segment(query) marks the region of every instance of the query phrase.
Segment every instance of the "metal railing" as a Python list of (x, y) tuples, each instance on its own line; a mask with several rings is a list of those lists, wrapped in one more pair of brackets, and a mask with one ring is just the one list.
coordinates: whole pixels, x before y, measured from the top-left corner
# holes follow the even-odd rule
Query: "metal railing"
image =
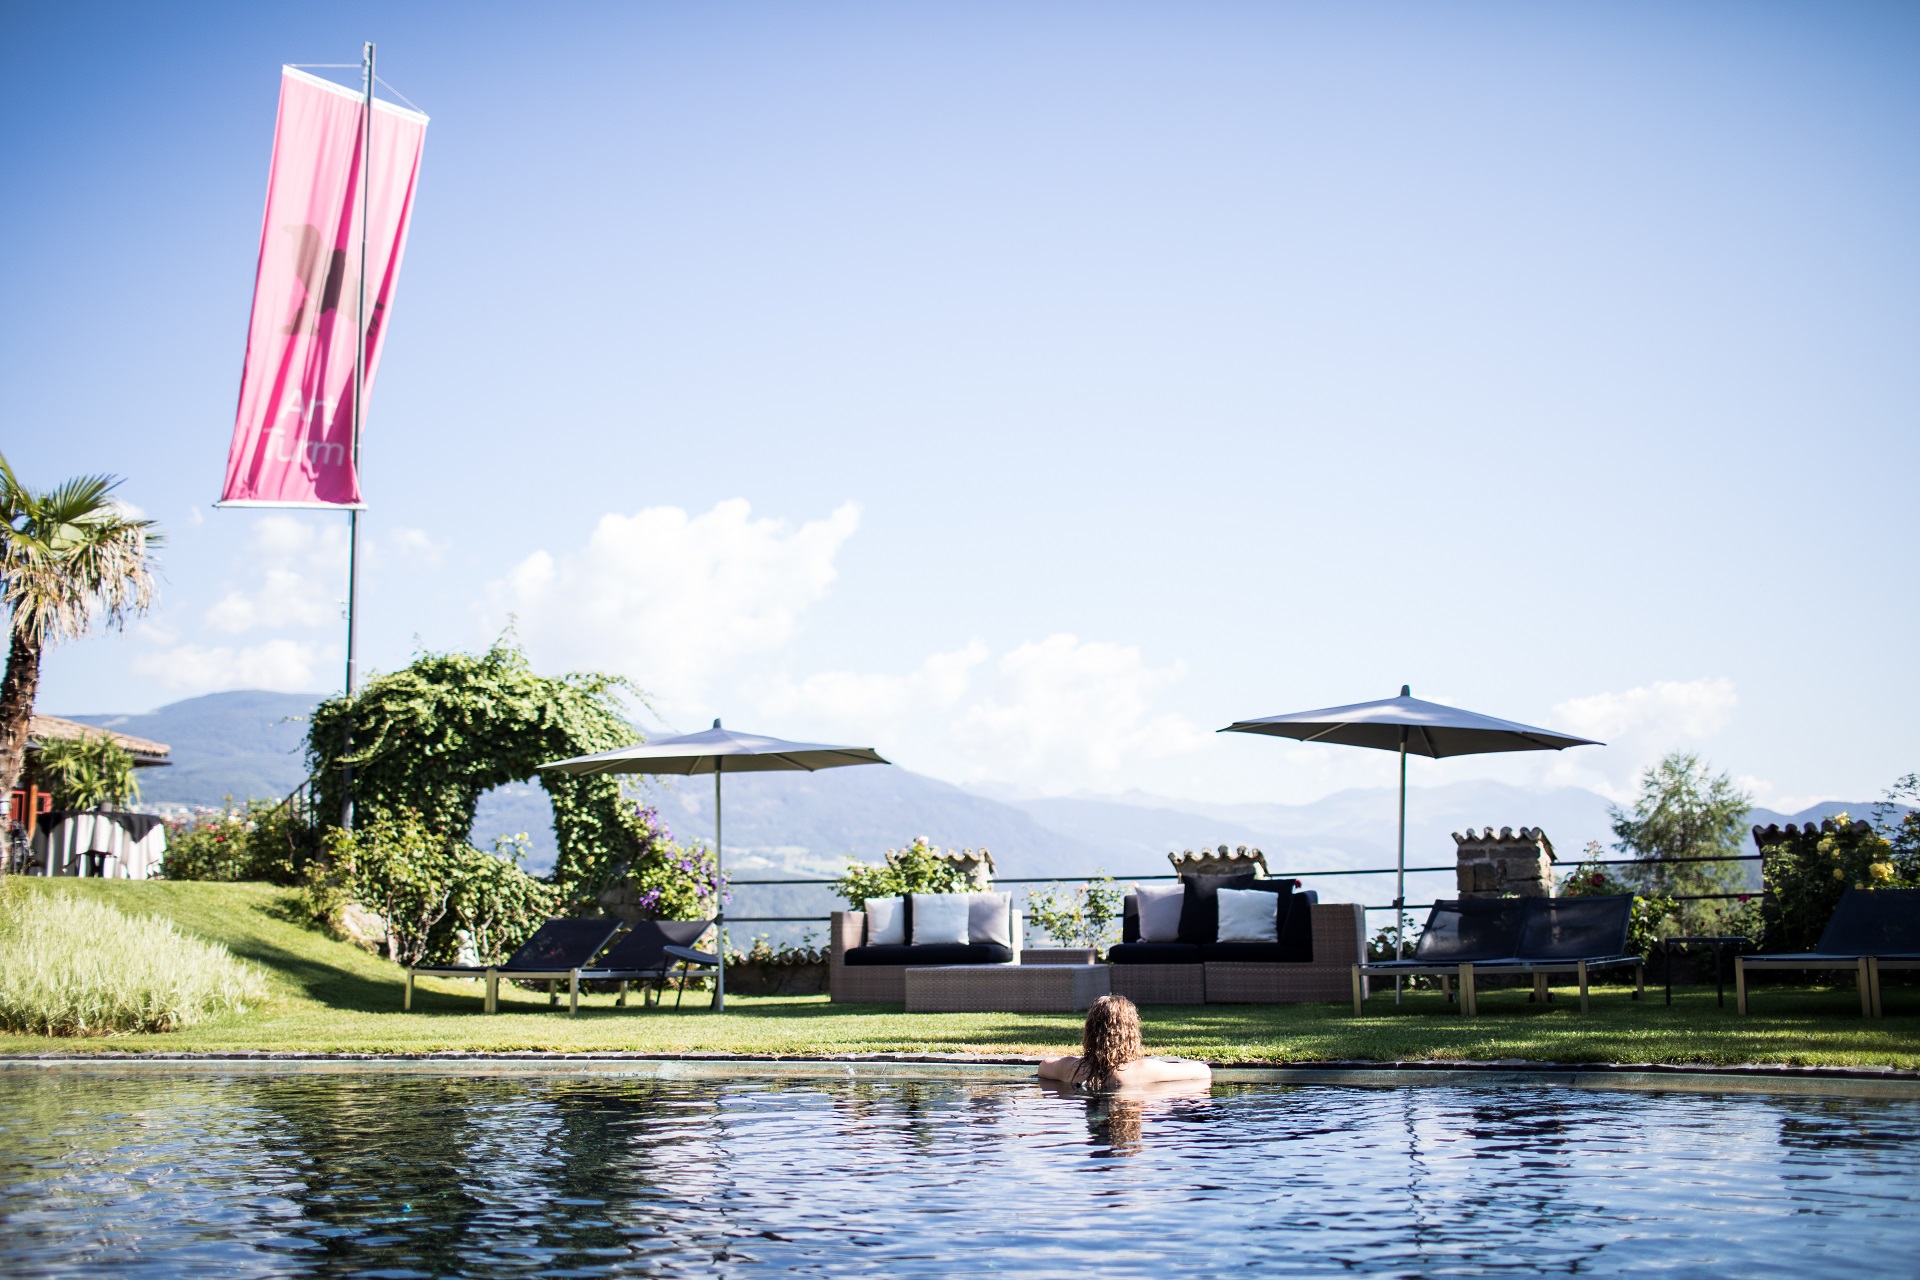
[[(1270, 877), (1278, 880), (1370, 875), (1397, 875), (1399, 867), (1378, 867), (1279, 872)], [(830, 886), (838, 883), (838, 878), (804, 877), (754, 880), (729, 879), (729, 889), (753, 886)], [(1056, 884), (1067, 886), (1094, 883), (1095, 877), (1031, 877), (995, 878), (995, 886), (1011, 885)], [(829, 923), (831, 916), (741, 916), (728, 914), (727, 923)], [(1747, 855), (1665, 859), (1659, 861), (1666, 865), (1759, 862), (1764, 860), (1760, 854)], [(1753, 892), (1737, 892), (1671, 895), (1675, 901), (1742, 900), (1755, 896)], [(1114, 877), (1117, 882), (1168, 881), (1180, 878), (1174, 872)], [(1646, 859), (1620, 859), (1600, 859), (1578, 865), (1611, 866), (1646, 866)], [(1410, 866), (1404, 869), (1407, 875), (1455, 871), (1457, 864), (1431, 866)], [(1394, 903), (1362, 905), (1365, 912), (1393, 912)], [(1428, 910), (1434, 903), (1407, 903), (1400, 908), (1404, 911)]]

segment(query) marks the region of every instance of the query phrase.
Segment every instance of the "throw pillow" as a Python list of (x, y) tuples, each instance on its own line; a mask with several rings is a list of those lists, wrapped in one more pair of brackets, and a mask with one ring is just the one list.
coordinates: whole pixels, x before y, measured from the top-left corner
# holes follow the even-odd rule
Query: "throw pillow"
[(1246, 889), (1252, 886), (1256, 878), (1252, 873), (1223, 876), (1205, 876), (1199, 875), (1183, 877), (1185, 895), (1178, 940), (1184, 943), (1207, 944), (1217, 941), (1217, 891), (1223, 888)]
[(1010, 893), (982, 891), (969, 894), (968, 942), (975, 944), (992, 944), (1011, 948), (1012, 943)]
[(913, 894), (912, 898), (911, 945), (917, 946), (951, 944), (965, 945), (968, 941), (971, 894)]
[(1243, 890), (1222, 888), (1217, 891), (1218, 911), (1217, 940), (1222, 943), (1275, 943), (1278, 939), (1275, 895), (1271, 893), (1252, 889)]
[(906, 925), (903, 897), (897, 897), (870, 899), (866, 902), (867, 928), (866, 946), (906, 945)]
[(1166, 886), (1136, 886), (1141, 942), (1178, 942), (1186, 892), (1183, 884), (1175, 884)]

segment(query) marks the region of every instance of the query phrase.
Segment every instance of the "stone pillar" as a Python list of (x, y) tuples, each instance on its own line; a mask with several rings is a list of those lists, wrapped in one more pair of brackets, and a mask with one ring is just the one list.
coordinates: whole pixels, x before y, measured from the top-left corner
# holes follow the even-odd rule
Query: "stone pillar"
[(1177, 875), (1231, 875), (1252, 872), (1263, 879), (1270, 875), (1261, 850), (1242, 845), (1230, 851), (1228, 845), (1222, 844), (1215, 850), (1187, 850), (1177, 854), (1169, 852), (1168, 857)]
[(1457, 889), (1460, 898), (1484, 898), (1506, 896), (1554, 896), (1553, 865), (1556, 859), (1552, 845), (1541, 829), (1522, 827), (1517, 833), (1511, 828), (1501, 828), (1497, 834), (1490, 826), (1480, 835), (1470, 828), (1464, 833), (1453, 833), (1457, 848)]

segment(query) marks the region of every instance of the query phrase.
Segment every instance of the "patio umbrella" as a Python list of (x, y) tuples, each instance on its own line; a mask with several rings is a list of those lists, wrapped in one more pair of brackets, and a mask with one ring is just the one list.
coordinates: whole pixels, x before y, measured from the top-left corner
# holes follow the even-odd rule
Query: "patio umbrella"
[[(692, 776), (714, 774), (716, 881), (722, 868), (722, 774), (767, 771), (812, 771), (843, 766), (889, 763), (870, 748), (797, 743), (770, 737), (724, 730), (717, 717), (709, 731), (660, 739), (630, 747), (545, 764), (539, 767), (575, 775), (635, 774)], [(726, 942), (724, 904), (720, 900), (720, 885), (716, 883), (716, 921), (722, 962), (717, 966), (716, 1008), (724, 1012), (724, 961)]]
[(1407, 753), (1435, 758), (1510, 751), (1561, 750), (1571, 746), (1604, 744), (1560, 732), (1525, 725), (1411, 697), (1409, 686), (1403, 685), (1400, 696), (1384, 700), (1235, 722), (1219, 732), (1244, 732), (1399, 752), (1400, 761), (1399, 831), (1396, 894), (1396, 954), (1404, 954), (1404, 901)]

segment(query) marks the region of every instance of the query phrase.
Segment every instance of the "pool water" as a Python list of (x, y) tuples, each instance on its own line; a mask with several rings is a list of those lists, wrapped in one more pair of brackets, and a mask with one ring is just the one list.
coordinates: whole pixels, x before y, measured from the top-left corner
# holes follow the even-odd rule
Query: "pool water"
[(671, 1275), (1086, 1276), (1595, 1274), (1914, 1276), (1920, 1263), (1920, 1102), (1782, 1096), (1606, 1093), (1546, 1088), (1216, 1086), (1210, 1095), (1138, 1101), (1077, 1097), (1030, 1082), (967, 1080), (666, 1080), (641, 1076), (101, 1071), (53, 1067), (0, 1070), (0, 1275), (481, 1277)]

